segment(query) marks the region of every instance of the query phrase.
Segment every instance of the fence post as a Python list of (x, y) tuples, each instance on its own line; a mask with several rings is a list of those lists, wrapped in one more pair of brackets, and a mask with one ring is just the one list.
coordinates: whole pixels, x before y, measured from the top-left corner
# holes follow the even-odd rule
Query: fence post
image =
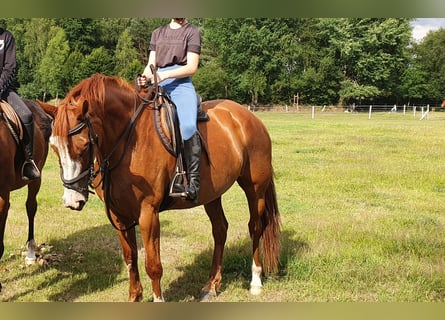
[(370, 105), (369, 110), (368, 119), (371, 119), (372, 109), (372, 105)]
[(404, 104), (403, 109), (403, 115), (406, 115), (406, 104)]
[(423, 120), (425, 117), (428, 121), (429, 111), (429, 105), (428, 103), (426, 112), (424, 112), (424, 108), (422, 106), (422, 115), (420, 119), (421, 120)]
[(316, 118), (315, 117), (315, 106), (312, 106), (312, 119)]

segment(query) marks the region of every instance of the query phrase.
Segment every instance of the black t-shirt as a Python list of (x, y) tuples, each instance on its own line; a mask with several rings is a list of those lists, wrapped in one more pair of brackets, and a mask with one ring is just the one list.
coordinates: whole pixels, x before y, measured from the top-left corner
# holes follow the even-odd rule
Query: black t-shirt
[(15, 40), (12, 34), (8, 31), (4, 29), (0, 28), (0, 93), (9, 89), (14, 89), (12, 84), (16, 71), (16, 49)]
[(198, 28), (191, 24), (187, 23), (176, 30), (167, 25), (161, 27), (153, 31), (149, 47), (149, 51), (156, 51), (156, 63), (158, 67), (164, 67), (176, 64), (181, 65), (185, 65), (187, 62), (187, 52), (201, 53), (201, 34)]

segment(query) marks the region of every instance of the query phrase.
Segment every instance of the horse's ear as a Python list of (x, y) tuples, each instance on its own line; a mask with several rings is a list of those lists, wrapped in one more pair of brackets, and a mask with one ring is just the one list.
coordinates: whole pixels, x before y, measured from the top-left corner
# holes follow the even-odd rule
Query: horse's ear
[(37, 102), (44, 111), (54, 119), (57, 113), (58, 108), (54, 106), (47, 103), (41, 101), (37, 99)]
[(83, 101), (82, 110), (82, 115), (85, 116), (87, 114), (89, 106), (89, 104), (87, 100), (85, 100)]

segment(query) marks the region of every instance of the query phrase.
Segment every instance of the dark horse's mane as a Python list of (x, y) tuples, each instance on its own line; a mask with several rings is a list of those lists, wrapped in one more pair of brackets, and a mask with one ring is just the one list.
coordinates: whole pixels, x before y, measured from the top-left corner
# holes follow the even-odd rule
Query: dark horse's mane
[(48, 141), (52, 131), (52, 120), (50, 116), (46, 114), (43, 110), (36, 102), (29, 100), (25, 100), (25, 103), (28, 107), (33, 112), (34, 118), (35, 121), (42, 132), (45, 140), (47, 143)]
[[(103, 106), (105, 102), (105, 90), (106, 84), (108, 87), (113, 86), (123, 89), (130, 90), (134, 90), (134, 88), (126, 81), (122, 78), (114, 76), (108, 76), (97, 73), (91, 76), (91, 77), (84, 79), (75, 86), (66, 96), (59, 107), (61, 109), (73, 109), (78, 108), (84, 100), (91, 102), (93, 102), (101, 106)], [(67, 137), (69, 128), (68, 123), (67, 113), (63, 110), (65, 112), (58, 112), (58, 118), (56, 122), (58, 125), (54, 127), (54, 134), (63, 138)]]

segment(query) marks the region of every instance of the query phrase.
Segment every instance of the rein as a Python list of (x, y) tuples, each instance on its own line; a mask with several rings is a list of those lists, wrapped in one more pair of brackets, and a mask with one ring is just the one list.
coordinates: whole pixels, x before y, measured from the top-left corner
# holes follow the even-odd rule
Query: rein
[[(121, 232), (126, 232), (138, 225), (138, 221), (134, 221), (130, 226), (123, 229), (118, 228), (114, 222), (111, 217), (110, 208), (110, 197), (111, 175), (111, 171), (115, 169), (121, 162), (125, 154), (130, 142), (136, 120), (139, 116), (146, 105), (152, 101), (147, 98), (153, 93), (153, 87), (151, 87), (147, 94), (145, 98), (140, 96), (138, 92), (137, 95), (142, 101), (138, 107), (127, 125), (125, 129), (120, 136), (115, 145), (107, 157), (103, 161), (99, 168), (102, 175), (102, 188), (104, 191), (104, 196), (106, 211), (107, 216), (110, 222), (115, 229)], [(118, 146), (125, 136), (128, 135), (123, 154), (121, 156), (116, 164), (112, 167), (109, 166), (110, 162), (110, 159), (116, 150)], [(137, 102), (136, 97), (135, 98), (135, 107)], [(158, 97), (155, 95), (155, 99)]]

